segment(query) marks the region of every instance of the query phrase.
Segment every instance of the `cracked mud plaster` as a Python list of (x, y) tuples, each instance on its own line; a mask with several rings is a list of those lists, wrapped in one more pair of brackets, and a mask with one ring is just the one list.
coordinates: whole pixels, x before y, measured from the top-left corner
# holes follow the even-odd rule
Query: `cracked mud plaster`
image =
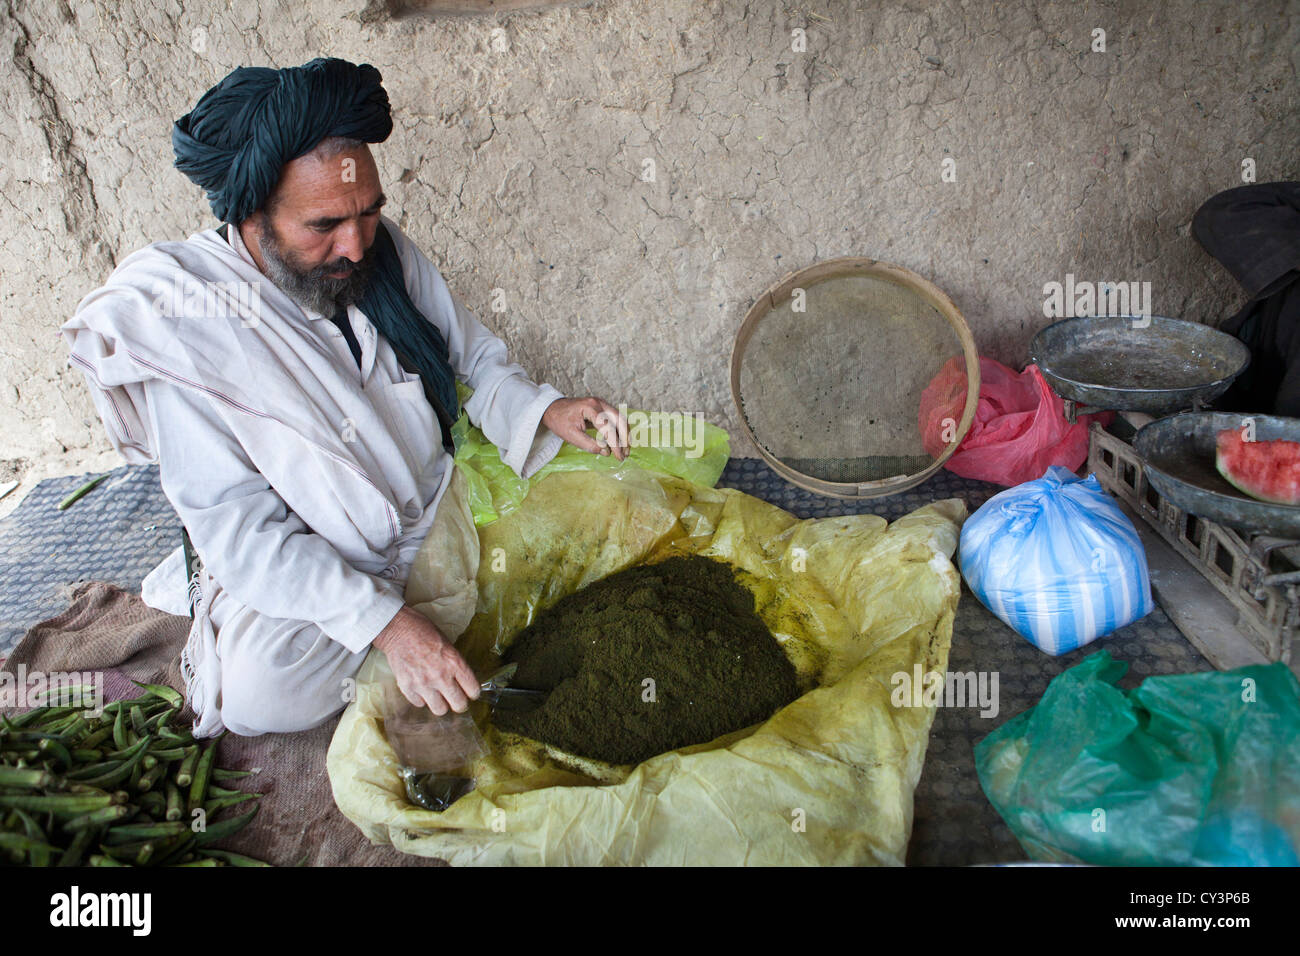
[[(1296, 2), (1112, 3), (613, 1), (485, 17), (386, 16), (382, 2), (4, 1), (0, 37), (13, 62), (0, 106), (0, 193), (6, 209), (2, 314), (8, 342), (0, 361), (5, 457), (54, 474), (116, 464), (79, 374), (68, 368), (56, 329), (125, 255), (152, 241), (183, 238), (212, 222), (201, 193), (171, 167), (170, 124), (235, 65), (296, 65), (323, 54), (376, 64), (395, 107), (395, 133), (374, 149), (394, 216), (441, 268), (453, 289), (500, 336), (536, 380), (636, 407), (697, 411), (731, 431), (735, 455), (751, 456), (730, 401), (726, 375), (734, 332), (754, 298), (785, 273), (829, 257), (858, 254), (901, 264), (932, 280), (956, 300), (984, 353), (1019, 366), (1042, 317), (1042, 286), (1072, 271), (1078, 278), (1151, 281), (1155, 312), (1217, 323), (1243, 300), (1233, 281), (1197, 247), (1187, 224), (1207, 196), (1241, 183), (1241, 160), (1254, 159), (1258, 181), (1297, 178), (1299, 6)], [(1106, 30), (1106, 52), (1091, 51), (1093, 28)], [(957, 182), (942, 182), (943, 159), (952, 158)], [(792, 49), (793, 30), (805, 30), (806, 50)]]

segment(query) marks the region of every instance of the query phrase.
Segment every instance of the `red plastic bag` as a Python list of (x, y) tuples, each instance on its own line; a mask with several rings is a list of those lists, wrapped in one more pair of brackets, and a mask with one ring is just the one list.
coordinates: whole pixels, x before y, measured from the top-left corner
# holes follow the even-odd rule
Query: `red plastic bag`
[[(1073, 426), (1065, 420), (1063, 400), (1054, 393), (1036, 366), (1031, 364), (1021, 374), (992, 359), (980, 357), (980, 395), (971, 428), (945, 467), (961, 476), (1011, 486), (1041, 478), (1049, 466), (1057, 465), (1076, 471), (1087, 458), (1089, 423), (1095, 419), (1105, 425), (1114, 417), (1112, 412), (1080, 416)], [(938, 457), (946, 447), (945, 430), (949, 436), (963, 415), (967, 382), (964, 357), (957, 356), (947, 362), (922, 393), (920, 408), (920, 428), (926, 453)]]

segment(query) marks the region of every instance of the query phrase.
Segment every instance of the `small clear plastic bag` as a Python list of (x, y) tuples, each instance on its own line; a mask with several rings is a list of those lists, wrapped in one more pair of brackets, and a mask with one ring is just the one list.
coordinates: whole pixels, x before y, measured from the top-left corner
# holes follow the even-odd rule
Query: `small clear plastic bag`
[(471, 714), (451, 712), (441, 716), (434, 715), (427, 707), (416, 707), (407, 700), (393, 680), (384, 685), (384, 725), (387, 738), (398, 758), (400, 771), (410, 802), (427, 809), (441, 812), (474, 787), (474, 781), (468, 768), (476, 758), (488, 752), (488, 747)]

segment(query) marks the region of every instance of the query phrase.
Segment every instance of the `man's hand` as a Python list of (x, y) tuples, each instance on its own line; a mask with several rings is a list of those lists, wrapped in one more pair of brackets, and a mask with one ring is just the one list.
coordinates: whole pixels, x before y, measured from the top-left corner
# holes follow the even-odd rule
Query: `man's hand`
[[(585, 398), (565, 398), (554, 400), (542, 416), (542, 424), (570, 443), (586, 451), (607, 455), (612, 451), (619, 461), (625, 460), (628, 453), (628, 427), (626, 418), (606, 402), (593, 396)], [(596, 426), (599, 438), (594, 439), (585, 432), (589, 426)]]
[(481, 690), (479, 680), (452, 643), (443, 636), (436, 626), (420, 613), (404, 605), (373, 642), (387, 657), (398, 686), (404, 696), (416, 707), (428, 706), (435, 715), (442, 716), (450, 710), (464, 713), (470, 700), (478, 698)]

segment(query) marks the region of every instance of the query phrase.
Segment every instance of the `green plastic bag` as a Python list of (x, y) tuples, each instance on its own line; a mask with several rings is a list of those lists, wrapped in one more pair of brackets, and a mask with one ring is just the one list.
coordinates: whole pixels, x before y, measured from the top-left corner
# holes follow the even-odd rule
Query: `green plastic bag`
[[(469, 501), (476, 527), (486, 525), (518, 507), (534, 484), (553, 472), (584, 470), (617, 470), (633, 465), (654, 472), (670, 475), (706, 487), (714, 487), (731, 455), (726, 430), (682, 413), (656, 413), (628, 409), (630, 452), (625, 462), (610, 456), (595, 455), (566, 442), (552, 460), (527, 479), (520, 478), (501, 458), (500, 452), (463, 413), (453, 425), (454, 461), (466, 478)], [(462, 405), (474, 391), (458, 381), (457, 385)], [(595, 429), (588, 429), (588, 434), (595, 437)]]
[(1033, 860), (1109, 865), (1300, 865), (1300, 682), (1282, 663), (1244, 667), (1232, 671), (1149, 677), (1131, 692), (1115, 686), (1129, 666), (1101, 650), (1054, 679), (1036, 707), (1007, 722), (975, 746), (976, 768), (985, 793)]

